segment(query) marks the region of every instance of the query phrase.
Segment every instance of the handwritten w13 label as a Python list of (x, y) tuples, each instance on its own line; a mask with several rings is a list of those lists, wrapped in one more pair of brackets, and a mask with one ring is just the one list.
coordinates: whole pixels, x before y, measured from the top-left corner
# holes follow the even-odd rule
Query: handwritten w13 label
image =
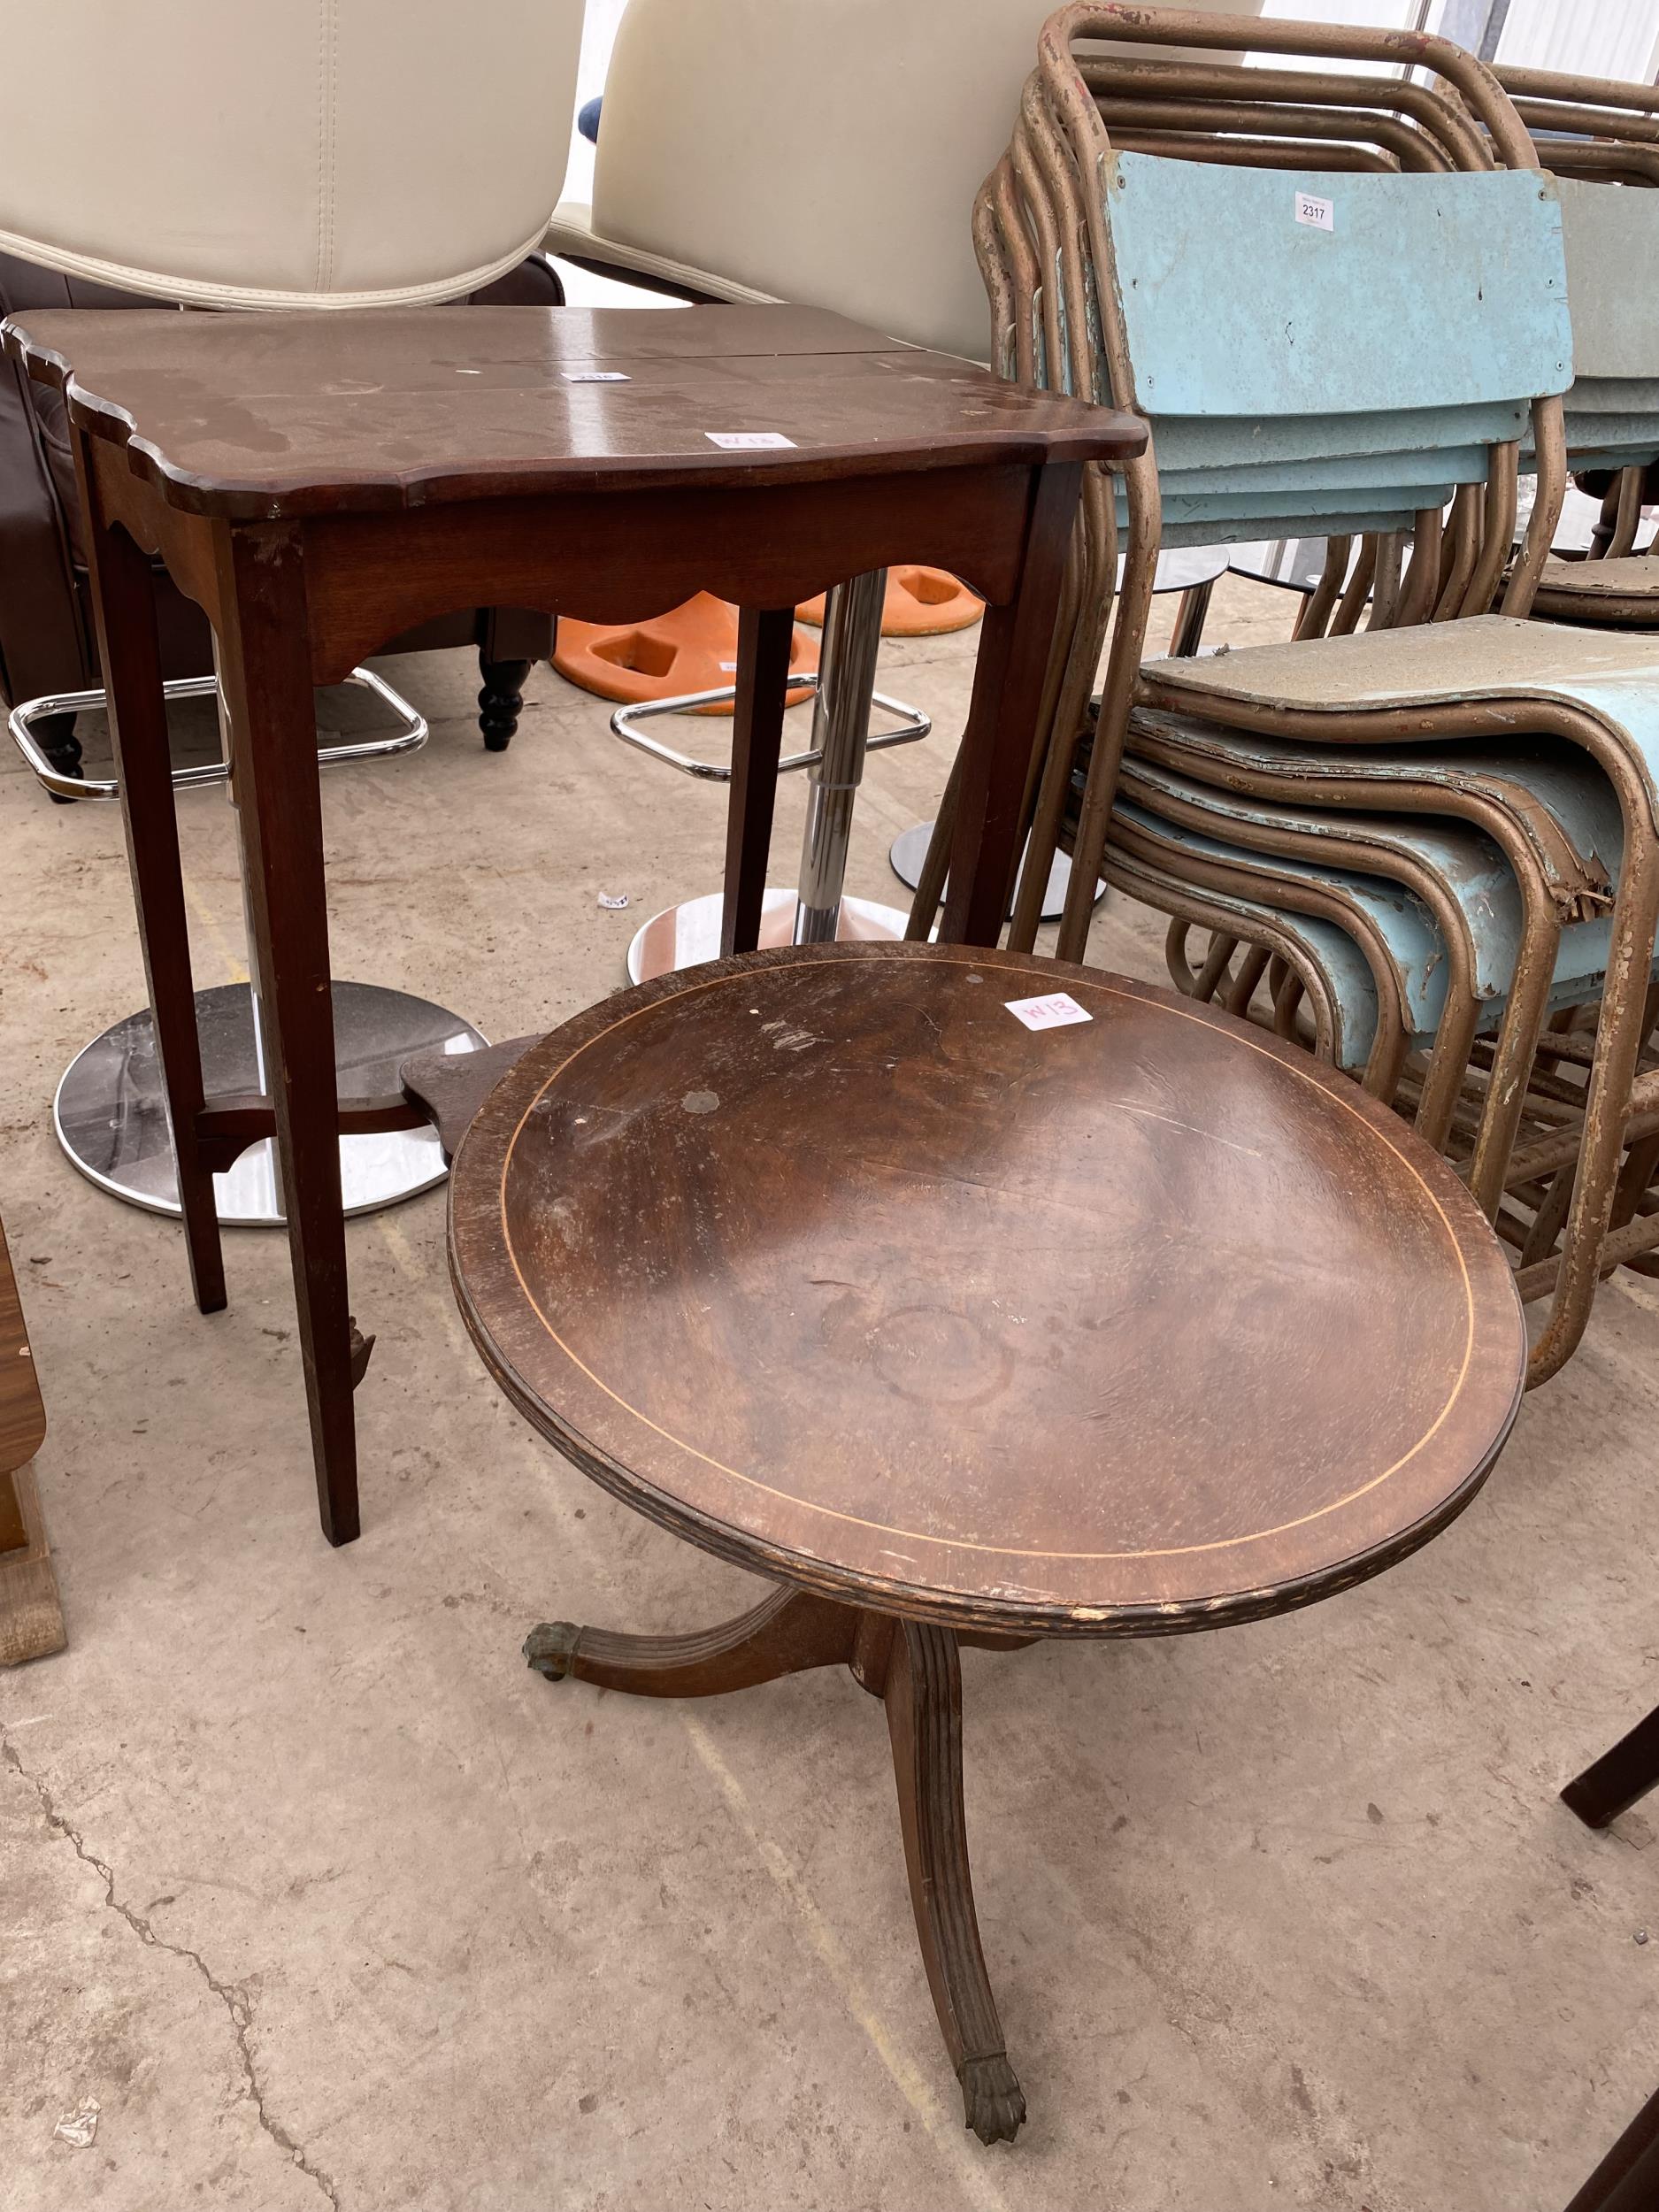
[(1294, 218), (1298, 224), (1318, 228), (1329, 232), (1334, 232), (1334, 204), (1332, 200), (1297, 191), (1294, 201)]
[(774, 432), (704, 433), (706, 438), (718, 448), (733, 450), (766, 449), (795, 447), (795, 442), (785, 434)]
[(601, 383), (631, 381), (631, 378), (626, 373), (599, 371), (563, 372), (562, 380), (575, 383)]
[(1092, 1021), (1093, 1017), (1066, 993), (1055, 993), (1005, 1003), (1008, 1010), (1029, 1030), (1037, 1031)]

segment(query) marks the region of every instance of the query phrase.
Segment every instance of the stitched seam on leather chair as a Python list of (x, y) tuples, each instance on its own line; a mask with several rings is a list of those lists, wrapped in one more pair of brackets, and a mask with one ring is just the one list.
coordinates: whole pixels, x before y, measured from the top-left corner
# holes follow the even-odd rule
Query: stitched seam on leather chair
[(540, 223), (529, 236), (497, 259), (465, 273), (417, 285), (327, 293), (257, 288), (184, 279), (58, 250), (0, 228), (0, 255), (27, 256), (35, 265), (127, 290), (141, 291), (165, 306), (245, 306), (254, 310), (293, 309), (349, 310), (356, 307), (434, 304), (460, 299), (503, 277), (538, 248), (546, 226)]

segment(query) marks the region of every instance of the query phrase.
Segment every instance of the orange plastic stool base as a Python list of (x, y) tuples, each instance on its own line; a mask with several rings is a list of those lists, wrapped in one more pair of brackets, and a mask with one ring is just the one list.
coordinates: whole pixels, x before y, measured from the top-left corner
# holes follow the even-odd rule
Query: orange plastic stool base
[[(984, 603), (948, 572), (934, 567), (908, 565), (892, 568), (888, 572), (881, 626), (884, 636), (913, 636), (940, 634), (967, 628), (980, 618)], [(821, 595), (796, 608), (799, 620), (822, 626), (826, 597)]]
[[(602, 626), (560, 618), (552, 664), (568, 680), (603, 697), (630, 703), (663, 699), (732, 685), (735, 680), (739, 613), (734, 606), (703, 592), (658, 617), (635, 625)], [(792, 674), (812, 674), (818, 666), (817, 643), (798, 629), (794, 633), (790, 664)], [(730, 702), (691, 710), (704, 714), (732, 714)], [(791, 687), (787, 700), (792, 706), (811, 695), (807, 689)]]

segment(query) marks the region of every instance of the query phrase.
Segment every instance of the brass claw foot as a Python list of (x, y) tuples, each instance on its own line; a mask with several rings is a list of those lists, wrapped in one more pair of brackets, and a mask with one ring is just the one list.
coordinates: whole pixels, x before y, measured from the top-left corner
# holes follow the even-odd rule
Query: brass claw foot
[(560, 1681), (569, 1675), (580, 1631), (578, 1624), (568, 1621), (540, 1624), (527, 1636), (521, 1649), (530, 1667), (549, 1681)]
[(964, 2123), (986, 2146), (997, 2141), (1012, 2141), (1027, 2116), (1025, 2096), (1005, 2054), (1001, 2052), (964, 2061), (958, 2072), (964, 2101)]

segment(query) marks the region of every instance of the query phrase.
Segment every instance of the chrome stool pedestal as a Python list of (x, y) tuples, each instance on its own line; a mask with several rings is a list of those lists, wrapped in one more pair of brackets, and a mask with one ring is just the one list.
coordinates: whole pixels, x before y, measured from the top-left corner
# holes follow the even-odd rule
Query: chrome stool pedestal
[[(918, 741), (931, 732), (931, 718), (873, 690), (887, 572), (879, 570), (853, 578), (827, 595), (818, 675), (815, 677), (811, 747), (780, 761), (780, 772), (806, 769), (810, 787), (798, 889), (767, 889), (759, 940), (762, 947), (825, 941), (903, 938), (909, 916), (900, 909), (842, 896), (853, 807), (868, 750)], [(634, 984), (718, 956), (724, 894), (715, 893), (659, 911), (637, 932), (627, 950), (627, 973)], [(730, 769), (691, 759), (644, 735), (636, 726), (642, 717), (734, 697), (734, 687), (618, 709), (611, 720), (615, 734), (695, 777), (729, 782)], [(868, 725), (872, 704), (903, 718), (900, 728), (871, 737)]]
[[(176, 1217), (180, 1213), (173, 1144), (148, 1008), (117, 1023), (81, 1050), (61, 1079), (52, 1107), (56, 1133), (72, 1164), (98, 1187), (142, 1209)], [(342, 1100), (396, 1093), (403, 1059), (422, 1050), (471, 1051), (487, 1041), (471, 1025), (430, 1002), (393, 989), (336, 981), (332, 991)], [(368, 1213), (426, 1191), (444, 1179), (448, 1169), (434, 1130), (421, 1128), (341, 1138), (342, 1193), (346, 1215)], [(195, 1002), (208, 1094), (262, 1094), (267, 1088), (254, 993), (250, 985), (239, 982), (196, 993)], [(33, 773), (55, 799), (103, 802), (119, 800), (119, 782), (73, 775), (49, 757), (35, 733), (39, 726), (106, 705), (103, 690), (37, 697), (11, 710), (7, 726)], [(281, 1227), (284, 1218), (272, 1139), (250, 1146), (214, 1183), (219, 1219), (227, 1226)], [(391, 710), (399, 726), (393, 733), (319, 749), (322, 764), (410, 752), (425, 744), (429, 726), (415, 709), (373, 672), (357, 668), (347, 680), (372, 693)], [(174, 789), (224, 782), (227, 773), (222, 760), (174, 771)], [(169, 701), (216, 695), (215, 678), (172, 681), (164, 687)]]
[[(58, 1141), (74, 1166), (96, 1186), (143, 1210), (177, 1217), (180, 1211), (173, 1145), (150, 1010), (146, 1009), (122, 1020), (86, 1046), (59, 1082), (52, 1112)], [(436, 1004), (396, 990), (336, 980), (332, 988), (341, 1099), (396, 1094), (403, 1060), (423, 1048), (466, 1053), (486, 1043), (480, 1033)], [(427, 1127), (340, 1138), (343, 1212), (348, 1216), (368, 1213), (420, 1194), (442, 1181), (448, 1171), (436, 1131)], [(244, 982), (197, 992), (196, 1004), (206, 1091), (211, 1095), (260, 1094), (267, 1089), (253, 989)], [(228, 1171), (213, 1177), (218, 1218), (224, 1226), (280, 1227), (284, 1216), (273, 1140), (266, 1138), (241, 1154)]]

